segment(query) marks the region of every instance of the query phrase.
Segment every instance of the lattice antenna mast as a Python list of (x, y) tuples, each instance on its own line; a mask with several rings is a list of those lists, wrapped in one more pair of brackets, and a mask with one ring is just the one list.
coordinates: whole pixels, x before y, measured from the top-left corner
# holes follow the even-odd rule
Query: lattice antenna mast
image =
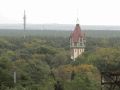
[(24, 40), (26, 36), (25, 32), (26, 30), (26, 13), (24, 9), (24, 15), (23, 19), (24, 31)]

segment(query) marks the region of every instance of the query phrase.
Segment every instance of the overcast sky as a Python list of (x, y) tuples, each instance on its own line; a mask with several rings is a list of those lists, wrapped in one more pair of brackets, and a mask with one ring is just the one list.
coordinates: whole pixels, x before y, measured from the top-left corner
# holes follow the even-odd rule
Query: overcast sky
[(0, 24), (11, 24), (22, 23), (23, 21), (23, 16), (24, 8), (26, 11), (27, 19), (27, 23), (34, 24), (42, 24), (46, 23), (49, 24), (53, 23), (58, 24), (75, 24), (77, 16), (78, 16), (80, 24), (83, 25), (120, 25), (120, 0), (0, 0)]

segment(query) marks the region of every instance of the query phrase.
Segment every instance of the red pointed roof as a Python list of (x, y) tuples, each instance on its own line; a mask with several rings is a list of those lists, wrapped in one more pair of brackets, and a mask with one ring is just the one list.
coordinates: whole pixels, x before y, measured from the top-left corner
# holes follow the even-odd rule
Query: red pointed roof
[(76, 24), (74, 31), (71, 33), (70, 38), (71, 38), (73, 42), (78, 42), (79, 38), (82, 38), (84, 36), (82, 32), (81, 31), (80, 25), (78, 24)]

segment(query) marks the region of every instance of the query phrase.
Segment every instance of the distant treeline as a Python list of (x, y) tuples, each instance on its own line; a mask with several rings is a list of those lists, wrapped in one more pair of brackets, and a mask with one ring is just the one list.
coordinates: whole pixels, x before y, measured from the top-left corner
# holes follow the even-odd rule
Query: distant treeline
[[(10, 36), (15, 37), (13, 36), (22, 37), (24, 36), (24, 32), (26, 36), (33, 36), (48, 37), (52, 37), (50, 36), (55, 37), (69, 37), (71, 32), (73, 31), (65, 31), (61, 30), (63, 31), (59, 30), (26, 30), (25, 32), (22, 30), (10, 30), (6, 29), (8, 30), (0, 30), (0, 36)], [(120, 37), (120, 31), (118, 30), (83, 30), (84, 33), (85, 31), (86, 37), (98, 37), (101, 38), (99, 37), (105, 38), (116, 37)]]

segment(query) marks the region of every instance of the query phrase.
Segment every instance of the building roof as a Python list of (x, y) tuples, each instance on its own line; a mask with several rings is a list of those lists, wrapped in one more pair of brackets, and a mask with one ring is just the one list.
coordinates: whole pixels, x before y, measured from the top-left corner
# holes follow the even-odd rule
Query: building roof
[(76, 24), (74, 31), (71, 33), (70, 38), (71, 38), (73, 42), (78, 42), (79, 38), (83, 38), (84, 36), (84, 35), (81, 31), (80, 25), (78, 24)]

